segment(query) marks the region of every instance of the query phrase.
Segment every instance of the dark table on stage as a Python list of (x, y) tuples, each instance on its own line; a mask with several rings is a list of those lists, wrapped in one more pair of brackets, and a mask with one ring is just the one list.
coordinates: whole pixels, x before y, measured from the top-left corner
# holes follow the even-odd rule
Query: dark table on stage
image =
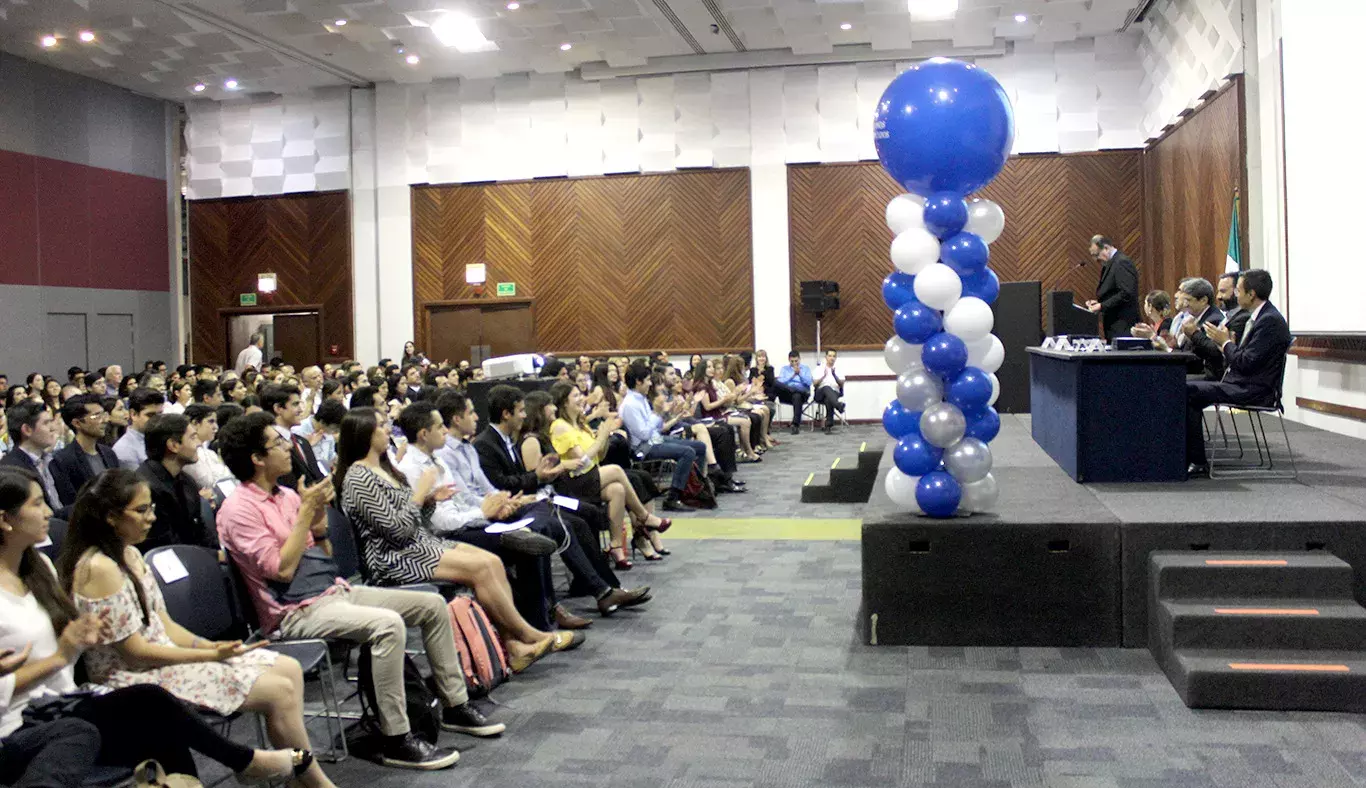
[(1029, 347), (1033, 438), (1075, 481), (1088, 483), (1185, 481), (1187, 468), (1184, 446), (1186, 365), (1193, 355), (1185, 352), (1135, 351), (1075, 352)]

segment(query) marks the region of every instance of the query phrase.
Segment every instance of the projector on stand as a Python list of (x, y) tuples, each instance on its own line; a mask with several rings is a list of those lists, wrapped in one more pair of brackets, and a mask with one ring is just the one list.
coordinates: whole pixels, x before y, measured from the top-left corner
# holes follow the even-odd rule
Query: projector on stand
[(487, 379), (502, 379), (535, 376), (544, 363), (543, 357), (537, 354), (519, 354), (487, 359), (483, 361), (481, 366)]

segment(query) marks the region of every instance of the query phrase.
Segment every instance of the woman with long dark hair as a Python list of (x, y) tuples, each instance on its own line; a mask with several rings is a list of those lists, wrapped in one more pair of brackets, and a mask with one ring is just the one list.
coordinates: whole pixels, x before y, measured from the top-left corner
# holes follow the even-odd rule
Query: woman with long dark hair
[(762, 460), (752, 447), (750, 436), (751, 424), (749, 417), (732, 408), (735, 397), (717, 388), (716, 380), (721, 376), (721, 359), (710, 359), (694, 370), (692, 376), (694, 401), (700, 405), (703, 417), (726, 422), (738, 428), (740, 450), (745, 459), (741, 462), (759, 462)]
[[(310, 749), (302, 717), (302, 673), (297, 660), (258, 648), (266, 642), (246, 646), (240, 641), (208, 641), (194, 635), (170, 618), (158, 586), (136, 546), (143, 541), (156, 518), (149, 487), (135, 472), (121, 468), (108, 470), (86, 485), (78, 496), (57, 563), (64, 590), (73, 595), (78, 610), (101, 620), (102, 633), (85, 661), (92, 680), (115, 687), (155, 684), (185, 701), (227, 715), (241, 710), (263, 713), (272, 743), (302, 750)], [(300, 775), (300, 784), (314, 788), (327, 788), (332, 785), (315, 762)]]
[[(73, 667), (83, 652), (100, 641), (100, 622), (92, 615), (82, 615), (62, 591), (51, 563), (34, 548), (47, 538), (50, 514), (37, 475), (22, 469), (0, 467), (0, 647), (27, 657), (3, 682), (10, 682), (7, 702), (0, 711), (0, 784), (78, 786), (91, 765), (133, 766), (145, 759), (156, 759), (169, 773), (197, 774), (192, 749), (228, 767), (246, 781), (289, 779), (306, 770), (313, 757), (305, 751), (253, 750), (225, 738), (204, 723), (200, 717), (162, 688), (146, 684), (88, 696), (77, 693)], [(25, 724), (24, 709), (56, 701), (69, 714), (51, 722)], [(43, 746), (76, 739), (87, 746)]]
[(517, 612), (503, 562), (495, 554), (467, 544), (443, 540), (435, 535), (429, 523), (437, 502), (453, 497), (454, 487), (436, 487), (437, 468), (427, 469), (414, 489), (389, 459), (390, 430), (388, 420), (373, 408), (353, 408), (341, 421), (336, 467), (333, 477), (343, 511), (351, 518), (360, 538), (363, 559), (375, 583), (389, 585), (439, 581), (469, 585), (503, 637), (513, 666), (519, 672), (550, 651), (567, 650), (582, 641), (565, 634), (538, 631)]
[(770, 412), (764, 401), (764, 394), (746, 379), (744, 360), (738, 355), (730, 354), (724, 358), (724, 372), (717, 382), (717, 386), (724, 386), (725, 392), (733, 396), (735, 405), (740, 411), (749, 417), (751, 422), (750, 433), (757, 450), (759, 445), (766, 449), (774, 445), (769, 436)]
[(129, 413), (124, 400), (113, 396), (107, 396), (101, 399), (101, 404), (107, 415), (105, 436), (100, 441), (106, 445), (112, 447), (126, 431), (129, 423)]

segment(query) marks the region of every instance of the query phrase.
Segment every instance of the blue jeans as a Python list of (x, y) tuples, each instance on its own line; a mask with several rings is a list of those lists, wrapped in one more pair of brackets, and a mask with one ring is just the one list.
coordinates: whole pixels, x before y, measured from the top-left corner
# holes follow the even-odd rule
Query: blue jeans
[(662, 443), (651, 445), (644, 455), (647, 460), (675, 460), (676, 464), (671, 481), (671, 490), (681, 493), (686, 487), (690, 470), (696, 466), (700, 477), (705, 478), (705, 465), (706, 449), (704, 444), (696, 440), (672, 438), (665, 438)]

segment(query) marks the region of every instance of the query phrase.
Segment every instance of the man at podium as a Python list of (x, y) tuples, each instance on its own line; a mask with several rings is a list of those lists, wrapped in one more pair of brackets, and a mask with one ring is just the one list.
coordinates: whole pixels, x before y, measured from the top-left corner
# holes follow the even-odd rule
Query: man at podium
[(1139, 311), (1138, 274), (1135, 263), (1115, 247), (1111, 239), (1102, 235), (1094, 235), (1091, 240), (1089, 251), (1091, 257), (1103, 265), (1095, 299), (1087, 301), (1087, 307), (1091, 312), (1100, 314), (1105, 338), (1112, 341), (1116, 338), (1130, 336), (1131, 329), (1140, 319)]

